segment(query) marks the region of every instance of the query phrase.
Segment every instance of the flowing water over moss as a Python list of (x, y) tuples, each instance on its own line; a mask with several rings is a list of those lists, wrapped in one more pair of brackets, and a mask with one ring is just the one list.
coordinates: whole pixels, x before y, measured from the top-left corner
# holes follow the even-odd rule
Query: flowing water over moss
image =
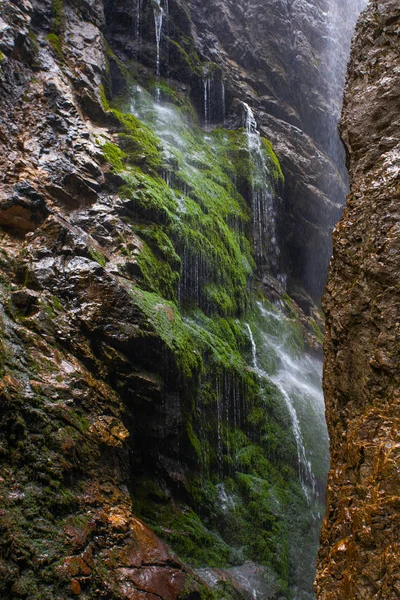
[(271, 274), (276, 276), (278, 253), (273, 211), (282, 183), (282, 172), (271, 145), (252, 130), (249, 112), (246, 127), (234, 131), (218, 127), (202, 130), (186, 95), (159, 80), (154, 95), (135, 82), (128, 97), (121, 99), (110, 109), (122, 125), (117, 147), (107, 142), (102, 149), (115, 171), (125, 180), (119, 191), (125, 207), (126, 220), (143, 245), (135, 260), (139, 274), (130, 294), (162, 344), (170, 379), (176, 378), (174, 394), (166, 394), (160, 414), (167, 421), (175, 413), (180, 415), (181, 425), (170, 433), (170, 448), (161, 449), (172, 458), (177, 456), (187, 467), (175, 492), (162, 474), (158, 479), (141, 472), (135, 475), (133, 500), (136, 512), (184, 559), (214, 583), (217, 597), (233, 597), (232, 587), (241, 588), (245, 598), (305, 598), (312, 593), (313, 570), (321, 520), (328, 451), (321, 397), (319, 361), (305, 353), (303, 329), (289, 297), (273, 305), (262, 296), (256, 276), (257, 263), (270, 263)]

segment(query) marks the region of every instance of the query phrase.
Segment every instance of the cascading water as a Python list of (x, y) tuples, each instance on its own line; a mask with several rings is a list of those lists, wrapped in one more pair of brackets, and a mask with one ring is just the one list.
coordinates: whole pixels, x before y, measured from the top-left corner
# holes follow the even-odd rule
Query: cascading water
[[(275, 589), (276, 596), (312, 599), (312, 578), (323, 505), (325, 478), (328, 467), (328, 444), (321, 387), (321, 361), (305, 352), (294, 331), (298, 317), (289, 318), (289, 304), (274, 306), (265, 301), (254, 306), (233, 324), (215, 308), (216, 287), (225, 285), (215, 261), (210, 260), (216, 240), (207, 246), (208, 230), (191, 238), (178, 233), (179, 242), (176, 246), (181, 265), (178, 301), (186, 326), (206, 340), (208, 361), (216, 363), (215, 370), (205, 375), (191, 400), (195, 408), (189, 431), (197, 451), (199, 469), (206, 482), (212, 481), (207, 502), (217, 520), (214, 528), (234, 557), (229, 564), (241, 565), (224, 571), (245, 590), (247, 597), (263, 600)], [(229, 172), (230, 183), (214, 170), (222, 146), (224, 159), (232, 153), (231, 139), (235, 139), (241, 157), (247, 157), (251, 174), (246, 189), (251, 186), (251, 221), (244, 221), (239, 213), (226, 208), (238, 192), (237, 188), (226, 205), (219, 205), (225, 216), (218, 236), (224, 235), (223, 225), (229, 223), (229, 234), (242, 239), (252, 229), (253, 253), (260, 273), (278, 277), (279, 248), (277, 239), (275, 197), (264, 146), (255, 117), (249, 105), (243, 103), (242, 121), (244, 128), (234, 134), (213, 127), (225, 117), (225, 88), (221, 73), (213, 63), (206, 63), (198, 88), (198, 107), (204, 128), (194, 127), (179, 108), (160, 100), (159, 90), (156, 101), (139, 86), (133, 90), (131, 111), (160, 137), (163, 149), (163, 165), (159, 173), (170, 188), (176, 205), (176, 215), (169, 206), (166, 219), (172, 222), (175, 232), (185, 232), (185, 221), (192, 223), (206, 215), (215, 218), (214, 207), (231, 184), (236, 186), (235, 173), (223, 162), (223, 172)], [(157, 50), (156, 76), (160, 79), (160, 48), (168, 5), (159, 0), (153, 2)], [(224, 344), (219, 345), (220, 328), (231, 328), (240, 349), (233, 359)], [(267, 533), (262, 541), (254, 534), (257, 544), (247, 537), (250, 523)], [(278, 581), (290, 568), (290, 587), (280, 590)], [(217, 587), (222, 573), (208, 570), (204, 575)], [(244, 382), (237, 376), (241, 368), (254, 379)], [(270, 556), (278, 565), (276, 572), (269, 571), (268, 562)], [(234, 253), (228, 253), (225, 260), (230, 261)], [(268, 551), (261, 559), (261, 548)], [(246, 288), (246, 278), (240, 284)], [(213, 188), (221, 180), (222, 186)], [(230, 314), (239, 314), (234, 308)]]
[[(269, 518), (282, 524), (288, 519), (294, 522), (293, 538), (298, 536), (297, 513), (292, 514), (281, 488), (289, 484), (269, 475), (271, 467), (255, 476), (247, 473), (265, 461), (271, 465), (280, 461), (289, 471), (290, 489), (285, 494), (294, 495), (299, 506), (303, 506), (308, 529), (315, 535), (318, 530), (318, 515), (322, 510), (316, 489), (323, 488), (324, 466), (320, 467), (320, 458), (312, 457), (310, 449), (315, 439), (315, 419), (309, 416), (316, 411), (313, 390), (307, 375), (310, 364), (291, 348), (293, 344), (290, 322), (278, 309), (270, 307), (269, 313), (259, 305), (247, 321), (237, 324), (241, 329), (240, 337), (250, 340), (251, 354), (247, 367), (239, 356), (232, 363), (225, 347), (219, 349), (218, 354), (228, 362), (204, 383), (208, 392), (196, 398), (196, 429), (199, 442), (199, 460), (205, 473), (211, 468), (219, 489), (216, 499), (216, 511), (221, 510), (224, 521), (237, 520), (237, 511), (247, 511), (242, 485), (249, 486)], [(225, 188), (214, 189), (217, 172), (215, 164), (221, 151), (226, 162), (226, 145), (230, 139), (229, 132), (192, 130), (192, 126), (174, 106), (156, 101), (138, 85), (132, 91), (131, 111), (154, 131), (162, 141), (165, 160), (161, 174), (173, 191), (178, 211), (176, 230), (182, 230), (186, 219), (198, 219), (199, 211), (209, 213), (223, 196)], [(182, 269), (179, 290), (179, 303), (183, 311), (190, 311), (184, 318), (186, 325), (196, 332), (205, 320), (200, 311), (213, 318), (212, 296), (207, 295), (209, 288), (212, 294), (218, 279), (218, 266), (209, 262), (213, 249), (205, 247), (206, 237), (199, 246), (195, 238), (195, 249), (187, 239), (180, 251)], [(256, 122), (250, 108), (246, 114), (245, 132), (237, 132), (242, 153), (247, 147), (254, 174), (252, 181), (268, 190), (268, 176)], [(229, 574), (241, 583), (248, 568), (251, 579), (247, 585), (251, 597), (263, 598), (263, 580), (268, 580), (266, 568), (252, 562), (250, 567), (238, 567)], [(232, 234), (242, 237), (244, 229), (239, 213), (228, 216)], [(251, 384), (242, 384), (237, 376), (237, 369), (244, 369), (255, 377)], [(249, 388), (257, 391), (258, 408), (249, 405)], [(316, 548), (315, 538), (303, 543), (308, 554)], [(287, 439), (292, 439), (281, 459), (280, 436), (284, 445)], [(312, 570), (312, 561), (307, 554), (305, 570)], [(206, 194), (210, 194), (210, 205), (204, 206)], [(301, 403), (307, 404), (306, 418), (302, 411)], [(221, 206), (222, 211), (233, 202), (231, 197), (228, 203)], [(208, 342), (210, 348), (215, 346), (215, 337)], [(321, 384), (316, 374), (315, 390)], [(275, 585), (275, 575), (271, 575), (270, 585)], [(268, 405), (267, 398), (273, 398), (273, 406)], [(298, 564), (294, 554), (290, 563)], [(277, 243), (271, 235), (268, 243)], [(289, 370), (294, 378), (290, 386)], [(278, 413), (272, 419), (270, 411)], [(224, 186), (234, 185), (225, 181)], [(320, 455), (327, 456), (322, 449)]]
[(276, 322), (277, 330), (276, 334), (261, 332), (261, 353), (276, 357), (276, 368), (268, 374), (258, 366), (257, 355), (258, 351), (251, 328), (247, 324), (252, 350), (252, 359), (256, 372), (262, 377), (269, 378), (277, 387), (281, 393), (291, 418), (291, 425), (297, 448), (299, 477), (306, 498), (309, 502), (312, 494), (317, 500), (319, 496), (318, 486), (309, 455), (314, 449), (306, 450), (302, 428), (296, 407), (297, 402), (304, 415), (308, 414), (307, 418), (315, 421), (314, 427), (320, 431), (321, 441), (321, 446), (320, 450), (324, 456), (328, 457), (328, 438), (325, 421), (324, 404), (321, 382), (322, 365), (320, 361), (306, 354), (297, 355), (290, 349), (290, 342), (285, 331), (282, 335), (282, 327), (284, 328), (285, 316), (277, 310), (268, 310), (259, 302), (258, 308), (263, 319), (271, 320)]
[[(257, 367), (257, 372), (263, 377), (268, 377), (277, 387), (281, 393), (291, 418), (292, 431), (296, 441), (300, 481), (304, 492), (308, 500), (310, 499), (310, 492), (319, 497), (316, 479), (312, 469), (311, 459), (307, 456), (313, 449), (306, 450), (302, 428), (296, 407), (296, 402), (302, 410), (304, 419), (304, 408), (308, 405), (310, 420), (315, 419), (315, 427), (320, 431), (322, 448), (319, 450), (327, 457), (328, 452), (327, 448), (328, 440), (324, 414), (324, 402), (321, 387), (321, 379), (322, 365), (320, 361), (306, 354), (296, 355), (291, 351), (289, 341), (285, 334), (273, 335), (261, 332), (261, 352), (276, 356), (277, 366), (276, 370), (268, 374), (261, 368)], [(258, 302), (258, 307), (263, 318), (276, 320), (278, 327), (284, 326), (285, 317), (280, 311), (267, 310)], [(252, 351), (254, 364), (254, 347), (257, 356), (257, 348), (254, 341), (253, 335), (251, 335)]]
[(154, 17), (155, 23), (156, 45), (157, 49), (156, 68), (156, 73), (158, 79), (160, 76), (160, 47), (162, 30), (164, 10), (161, 6), (161, 0), (157, 0), (153, 3)]
[(215, 72), (215, 66), (213, 65), (206, 64), (203, 70), (202, 87), (203, 85), (203, 114), (204, 126), (207, 131), (213, 125), (224, 123), (226, 110), (226, 94), (225, 85), (220, 71)]
[[(274, 353), (278, 359), (279, 363), (278, 371), (269, 378), (278, 387), (286, 404), (292, 423), (292, 430), (296, 441), (300, 481), (306, 498), (310, 502), (310, 492), (307, 486), (311, 485), (313, 494), (318, 496), (316, 480), (312, 470), (311, 463), (307, 456), (300, 425), (296, 410), (292, 400), (291, 393), (296, 389), (312, 395), (318, 400), (317, 405), (321, 413), (321, 423), (323, 423), (324, 415), (323, 399), (321, 400), (321, 391), (315, 385), (311, 386), (306, 382), (307, 370), (303, 370), (300, 361), (295, 361), (288, 352), (282, 340), (263, 334), (263, 352)], [(253, 368), (260, 377), (268, 379), (269, 375), (258, 366), (257, 348), (250, 325), (247, 322), (246, 326), (251, 344)], [(280, 312), (268, 311), (259, 303), (259, 308), (263, 316), (279, 320), (284, 318)], [(324, 431), (325, 440), (328, 432)]]
[(226, 94), (225, 85), (223, 79), (221, 79), (221, 90), (222, 110), (222, 119), (223, 123), (225, 123), (226, 105)]
[(247, 322), (246, 326), (247, 330), (248, 331), (252, 349), (252, 356), (253, 368), (257, 371), (258, 371), (257, 352), (257, 348), (254, 339), (252, 331), (250, 326)]
[(168, 18), (169, 9), (168, 0), (164, 0), (162, 4), (162, 0), (152, 0), (154, 16), (155, 27), (156, 45), (156, 65), (157, 87), (157, 99), (160, 100), (160, 90), (158, 85), (160, 77), (160, 56), (161, 42), (163, 29), (163, 25), (166, 18)]
[(253, 173), (252, 180), (252, 205), (253, 227), (253, 239), (255, 255), (257, 264), (269, 268), (269, 272), (277, 273), (279, 250), (276, 234), (276, 215), (273, 190), (271, 188), (271, 181), (263, 152), (261, 138), (254, 115), (248, 104), (243, 103), (244, 113), (244, 122), (248, 143), (248, 147), (252, 160)]
[(205, 76), (203, 80), (204, 96), (204, 120), (205, 126), (208, 126), (210, 118), (211, 108), (210, 104), (211, 94), (211, 79), (209, 76)]

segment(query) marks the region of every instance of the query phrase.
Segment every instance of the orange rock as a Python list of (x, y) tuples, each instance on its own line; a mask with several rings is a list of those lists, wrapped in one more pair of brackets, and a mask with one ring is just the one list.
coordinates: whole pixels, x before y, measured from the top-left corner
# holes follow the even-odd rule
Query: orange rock
[(71, 582), (71, 586), (72, 592), (76, 595), (80, 595), (81, 593), (81, 587), (79, 581), (75, 579), (72, 579)]

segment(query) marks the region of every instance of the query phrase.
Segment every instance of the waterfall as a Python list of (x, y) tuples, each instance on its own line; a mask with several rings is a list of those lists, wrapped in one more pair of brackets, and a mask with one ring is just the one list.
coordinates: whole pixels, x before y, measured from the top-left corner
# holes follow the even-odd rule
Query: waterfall
[(222, 119), (223, 123), (225, 123), (226, 105), (226, 96), (225, 85), (223, 79), (221, 79), (221, 90), (222, 110)]
[(156, 70), (157, 78), (161, 77), (160, 76), (160, 46), (162, 30), (164, 10), (161, 6), (161, 0), (153, 0), (153, 5), (155, 25), (156, 43), (157, 51), (156, 66)]
[[(317, 537), (327, 461), (327, 440), (324, 432), (322, 395), (320, 387), (320, 364), (303, 353), (300, 342), (292, 336), (294, 318), (285, 317), (283, 305), (276, 308), (266, 302), (258, 306), (253, 295), (252, 308), (230, 326), (238, 343), (235, 351), (230, 347), (218, 322), (220, 294), (223, 303), (229, 279), (225, 282), (213, 257), (213, 245), (208, 246), (210, 220), (192, 237), (189, 231), (200, 224), (204, 214), (212, 213), (217, 206), (231, 211), (221, 221), (220, 236), (224, 231), (224, 224), (229, 222), (230, 236), (251, 234), (234, 205), (234, 196), (223, 197), (231, 184), (231, 174), (219, 169), (218, 160), (225, 167), (231, 141), (225, 131), (209, 127), (207, 132), (192, 128), (190, 121), (171, 102), (159, 102), (136, 84), (132, 89), (131, 110), (159, 136), (163, 150), (162, 179), (171, 186), (169, 192), (161, 186), (160, 194), (171, 212), (171, 229), (177, 237), (176, 248), (181, 259), (178, 301), (186, 325), (197, 334), (195, 340), (206, 349), (208, 365), (215, 365), (202, 373), (198, 389), (191, 433), (198, 466), (202, 473), (213, 474), (216, 484), (224, 484), (226, 493), (235, 499), (236, 508), (225, 503), (224, 489), (220, 488), (220, 509), (227, 519), (231, 519), (236, 509), (246, 511), (246, 520), (254, 518), (248, 514), (242, 485), (250, 486), (259, 502), (266, 502), (266, 510), (279, 528), (288, 514), (295, 520), (300, 509), (311, 530), (310, 536)], [(267, 259), (274, 241), (274, 204), (270, 202), (272, 218), (269, 222), (268, 203), (270, 199), (268, 160), (253, 112), (246, 106), (242, 115), (244, 130), (238, 131), (240, 145), (252, 170), (253, 198), (255, 234), (261, 222), (263, 238), (257, 241)], [(217, 103), (222, 97), (222, 83), (209, 68), (206, 73), (213, 85), (205, 85), (207, 113), (210, 123), (217, 113)], [(289, 504), (280, 495), (280, 487), (269, 474), (276, 464), (285, 469), (282, 475), (290, 486), (289, 497), (296, 497), (299, 503)], [(216, 174), (226, 183), (226, 188), (215, 185)], [(304, 544), (307, 554), (313, 542), (308, 539)], [(307, 555), (305, 569), (312, 569), (312, 562)], [(247, 245), (248, 257), (252, 255), (250, 238)], [(225, 254), (227, 266), (234, 253)], [(257, 580), (252, 588), (259, 590), (262, 584)], [(212, 180), (208, 173), (213, 164)], [(289, 526), (298, 531), (296, 522)], [(243, 356), (247, 346), (249, 357)]]
[(258, 370), (257, 355), (257, 349), (253, 334), (250, 325), (246, 322), (246, 327), (248, 331), (252, 349), (252, 358), (253, 366), (255, 370)]
[[(311, 406), (308, 418), (315, 419), (312, 415), (316, 413), (317, 425), (321, 427), (321, 436), (327, 441), (326, 426), (324, 420), (324, 403), (322, 393), (320, 388), (321, 368), (320, 362), (306, 355), (294, 356), (290, 348), (291, 344), (286, 332), (285, 317), (281, 312), (266, 309), (259, 301), (257, 305), (263, 320), (276, 322), (278, 335), (268, 334), (261, 330), (262, 348), (259, 352), (250, 325), (246, 324), (252, 348), (252, 358), (253, 366), (260, 377), (272, 381), (279, 390), (284, 401), (290, 417), (292, 432), (296, 443), (300, 483), (307, 501), (311, 502), (310, 488), (315, 499), (319, 496), (317, 484), (310, 459), (308, 458), (299, 417), (295, 405), (295, 398), (303, 404), (308, 400)], [(258, 364), (257, 356), (264, 355), (275, 356), (277, 363), (277, 368), (273, 374), (268, 373)]]
[[(156, 72), (157, 82), (159, 82), (160, 76), (160, 53), (162, 33), (164, 20), (168, 17), (169, 9), (168, 0), (164, 0), (163, 7), (161, 4), (161, 0), (152, 0), (153, 6), (154, 18), (155, 24), (156, 46), (157, 53), (156, 62)], [(160, 90), (158, 85), (157, 88), (157, 100), (161, 99), (160, 98)]]
[(297, 447), (299, 474), (301, 486), (308, 502), (311, 500), (307, 485), (311, 485), (314, 495), (318, 495), (316, 480), (312, 470), (311, 462), (307, 458), (306, 451), (303, 440), (299, 421), (296, 410), (290, 396), (285, 388), (285, 374), (281, 372), (276, 376), (271, 378), (280, 391), (285, 401), (292, 423), (292, 431), (294, 435)]
[(203, 80), (204, 100), (204, 122), (206, 126), (210, 123), (211, 115), (211, 91), (212, 81), (211, 77), (206, 75)]
[(270, 269), (276, 272), (279, 253), (276, 235), (276, 218), (273, 192), (271, 188), (269, 174), (262, 148), (261, 137), (257, 127), (257, 123), (253, 113), (248, 104), (243, 103), (244, 111), (244, 123), (246, 131), (248, 147), (252, 160), (253, 171), (252, 182), (252, 204), (254, 248), (257, 265), (269, 265)]
[(203, 88), (203, 116), (205, 128), (207, 131), (211, 125), (225, 122), (226, 104), (226, 94), (225, 85), (222, 77), (222, 73), (211, 64), (206, 64), (203, 68), (202, 86)]

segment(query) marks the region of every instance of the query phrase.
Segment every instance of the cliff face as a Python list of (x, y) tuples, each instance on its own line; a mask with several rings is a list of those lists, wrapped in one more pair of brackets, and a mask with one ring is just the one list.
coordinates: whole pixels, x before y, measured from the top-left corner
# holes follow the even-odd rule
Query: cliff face
[[(0, 473), (0, 598), (47, 600), (72, 597), (137, 600), (310, 597), (327, 463), (326, 440), (319, 387), (320, 316), (306, 293), (301, 293), (307, 315), (283, 292), (286, 272), (293, 288), (299, 280), (314, 296), (323, 281), (308, 276), (309, 254), (316, 253), (323, 269), (322, 246), (345, 186), (332, 163), (335, 152), (322, 131), (329, 109), (317, 68), (323, 54), (324, 5), (273, 3), (268, 11), (262, 3), (185, 3), (180, 1), (0, 0), (0, 224), (1, 228), (0, 291), (1, 304)], [(292, 59), (302, 66), (299, 88), (315, 90), (306, 100), (297, 88)], [(326, 198), (328, 186), (335, 190), (333, 205)], [(274, 24), (267, 46), (262, 32)], [(287, 47), (278, 40), (289, 31)], [(270, 142), (280, 153), (285, 174)], [(307, 203), (318, 208), (315, 220)], [(279, 309), (268, 300), (280, 297)]]
[(276, 0), (272, 2), (253, 0), (232, 2), (190, 2), (196, 34), (202, 54), (222, 65), (234, 94), (252, 106), (263, 134), (271, 140), (279, 157), (285, 174), (286, 186), (278, 214), (280, 243), (283, 253), (281, 266), (289, 279), (289, 288), (294, 294), (299, 284), (318, 302), (322, 294), (331, 251), (331, 232), (341, 213), (347, 188), (347, 174), (344, 168), (343, 149), (337, 134), (337, 124), (340, 112), (345, 72), (355, 20), (364, 4), (364, 0), (328, 2), (324, 0), (312, 2)]
[[(245, 0), (205, 2), (193, 0), (182, 2), (178, 0), (170, 4), (169, 34), (178, 45), (161, 43), (161, 74), (185, 80), (192, 85), (192, 98), (204, 119), (203, 83), (209, 78), (218, 87), (221, 73), (193, 72), (193, 63), (187, 68), (187, 35), (190, 31), (196, 49), (200, 56), (221, 68), (226, 86), (226, 121), (232, 125), (240, 125), (243, 119), (242, 109), (237, 100), (248, 102), (255, 114), (261, 133), (273, 143), (285, 174), (286, 186), (277, 214), (281, 251), (280, 269), (288, 276), (291, 292), (300, 284), (318, 302), (324, 288), (331, 249), (331, 232), (341, 213), (347, 189), (347, 174), (344, 168), (343, 150), (337, 132), (349, 46), (356, 19), (366, 0), (301, 2)], [(112, 3), (109, 16), (109, 29), (115, 42), (114, 49), (124, 57), (136, 56), (149, 67), (155, 67), (154, 29), (142, 20), (136, 32), (135, 17), (138, 3), (145, 9), (149, 2), (138, 0), (130, 4), (119, 0)], [(221, 102), (215, 89), (208, 116), (210, 123), (219, 123), (221, 119)]]
[(394, 600), (400, 596), (399, 562), (399, 456), (398, 452), (399, 382), (399, 271), (400, 245), (399, 240), (400, 124), (399, 113), (400, 65), (399, 44), (400, 12), (398, 2), (373, 1), (358, 24), (347, 82), (341, 128), (347, 151), (351, 184), (351, 191), (344, 215), (334, 233), (334, 251), (324, 303), (327, 322), (324, 381), (331, 446), (331, 470), (328, 483), (327, 514), (323, 529), (317, 581), (318, 599), (376, 599)]

